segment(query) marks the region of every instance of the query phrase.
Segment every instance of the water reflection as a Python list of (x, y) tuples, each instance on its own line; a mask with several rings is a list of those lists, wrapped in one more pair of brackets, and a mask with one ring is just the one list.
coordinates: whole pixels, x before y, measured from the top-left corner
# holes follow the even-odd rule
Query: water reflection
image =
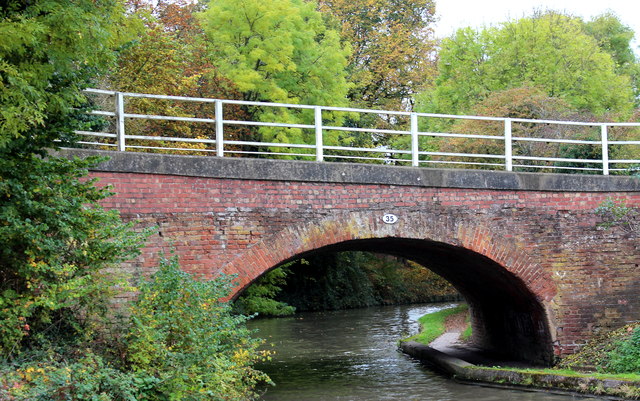
[(559, 401), (587, 399), (546, 393), (494, 389), (456, 383), (432, 372), (410, 358), (397, 351), (396, 339), (418, 331), (417, 318), (427, 313), (447, 307), (452, 304), (420, 305), (380, 307), (343, 311), (303, 313), (290, 318), (270, 319), (260, 319), (249, 322), (251, 327), (259, 330), (259, 336), (266, 339), (276, 352), (272, 361), (259, 365), (258, 369), (266, 371), (277, 385), (265, 389), (262, 400), (311, 400), (436, 400), (440, 401), (455, 400), (487, 401), (492, 400)]

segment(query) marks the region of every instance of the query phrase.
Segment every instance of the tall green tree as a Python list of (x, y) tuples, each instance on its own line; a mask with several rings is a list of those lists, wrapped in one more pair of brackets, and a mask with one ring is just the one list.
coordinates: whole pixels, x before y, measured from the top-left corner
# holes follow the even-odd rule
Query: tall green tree
[[(435, 21), (435, 1), (429, 0), (318, 0), (319, 8), (330, 25), (340, 32), (343, 41), (351, 44), (352, 50), (347, 67), (348, 79), (352, 84), (347, 95), (351, 104), (358, 107), (391, 110), (410, 110), (413, 106), (412, 98), (416, 93), (433, 84), (435, 73), (435, 42), (432, 28)], [(355, 118), (348, 118), (343, 122), (346, 126), (364, 129), (382, 129), (397, 130), (408, 125), (408, 119), (397, 115), (369, 114), (362, 113)], [(358, 134), (352, 134), (342, 139), (343, 144), (361, 148), (383, 147), (390, 149), (406, 149), (403, 139), (397, 136), (362, 132)], [(380, 153), (339, 151), (334, 153), (348, 157), (352, 156), (381, 157)], [(376, 163), (380, 160), (369, 160), (365, 162)]]
[[(212, 0), (208, 5), (208, 9), (200, 14), (201, 24), (210, 41), (215, 44), (215, 51), (211, 56), (218, 73), (232, 81), (243, 95), (244, 100), (340, 106), (348, 104), (346, 96), (349, 86), (347, 82), (345, 69), (350, 48), (341, 43), (337, 32), (327, 28), (321, 14), (315, 10), (316, 2), (299, 0), (275, 0), (267, 2), (256, 0)], [(263, 121), (275, 121), (283, 123), (308, 123), (313, 121), (313, 112), (296, 113), (284, 109), (246, 108), (250, 115)], [(275, 142), (311, 143), (314, 134), (310, 130), (265, 128), (260, 131), (263, 140)]]
[[(252, 384), (266, 376), (250, 368), (258, 356), (256, 343), (242, 325), (247, 318), (232, 316), (228, 305), (219, 301), (228, 295), (229, 279), (220, 279), (200, 284), (178, 269), (177, 262), (163, 263), (154, 280), (143, 287), (141, 299), (131, 311), (131, 324), (119, 326), (108, 309), (110, 297), (127, 283), (119, 278), (117, 264), (136, 254), (145, 237), (120, 221), (117, 211), (105, 211), (99, 203), (110, 194), (108, 188), (98, 187), (85, 175), (103, 158), (72, 159), (54, 157), (49, 149), (74, 141), (73, 130), (84, 126), (83, 109), (86, 104), (81, 92), (111, 60), (111, 48), (124, 32), (110, 31), (112, 21), (125, 19), (117, 0), (32, 0), (0, 3), (0, 111), (0, 244), (0, 396), (9, 399), (121, 400), (216, 399), (253, 399)], [(159, 357), (162, 363), (144, 363)], [(122, 341), (128, 331), (128, 344)], [(159, 298), (152, 291), (163, 292)]]
[(597, 39), (586, 33), (582, 20), (553, 12), (550, 12), (504, 23), (497, 27), (487, 28), (478, 31), (468, 28), (459, 30), (451, 37), (443, 41), (439, 62), (439, 75), (434, 89), (426, 91), (418, 99), (420, 111), (451, 113), (467, 113), (471, 106), (485, 98), (493, 91), (525, 86), (535, 86), (543, 89), (548, 96), (563, 98), (570, 104), (578, 109), (596, 114), (613, 113), (629, 114), (633, 107), (633, 92), (630, 77), (616, 69), (616, 64), (612, 55), (600, 47)]
[(55, 139), (68, 140), (73, 128), (78, 126), (77, 110), (85, 101), (81, 91), (111, 59), (113, 39), (110, 30), (110, 19), (119, 19), (120, 4), (115, 0), (80, 0), (72, 2), (57, 0), (3, 2), (0, 8), (0, 117), (0, 151), (26, 151), (50, 146)]
[(632, 46), (632, 42), (635, 36), (635, 32), (630, 27), (625, 25), (620, 21), (619, 17), (611, 12), (607, 12), (599, 15), (584, 24), (584, 29), (588, 34), (596, 39), (600, 47), (611, 55), (616, 65), (616, 72), (627, 75), (631, 78), (637, 103), (640, 96), (640, 64), (636, 56)]
[(209, 38), (218, 48), (214, 61), (222, 74), (232, 80), (243, 93), (245, 99), (293, 103), (344, 105), (346, 92), (348, 88), (344, 71), (349, 49), (340, 43), (338, 32), (327, 28), (320, 14), (315, 9), (315, 3), (299, 0), (276, 0), (268, 2), (253, 0), (214, 0), (209, 3), (208, 8), (201, 16), (202, 25)]
[(84, 178), (88, 168), (96, 164), (99, 159), (69, 160), (47, 156), (49, 149), (74, 141), (73, 130), (85, 126), (83, 114), (85, 99), (81, 92), (110, 61), (113, 36), (108, 28), (111, 20), (120, 18), (122, 9), (117, 1), (79, 0), (71, 3), (59, 0), (4, 3), (0, 11), (0, 114), (0, 241), (3, 245), (0, 254), (0, 358), (15, 355), (28, 346), (59, 340), (70, 341), (84, 340), (112, 289), (114, 275), (104, 273), (106, 268), (136, 253), (142, 238), (120, 221), (116, 212), (103, 210), (98, 202), (110, 194), (107, 189), (99, 189)]
[[(121, 91), (164, 95), (237, 99), (241, 97), (234, 84), (218, 73), (210, 58), (212, 43), (208, 42), (194, 14), (202, 9), (203, 5), (187, 1), (174, 1), (127, 0), (128, 19), (142, 21), (141, 34), (118, 51), (116, 63), (102, 83), (106, 88)], [(179, 122), (175, 121), (139, 120), (127, 119), (126, 129), (139, 135), (207, 139), (215, 139), (215, 128), (213, 124)], [(181, 102), (143, 98), (129, 98), (126, 105), (126, 112), (144, 114), (189, 117), (209, 118), (215, 114), (213, 105), (205, 103)], [(195, 150), (189, 152), (203, 155), (199, 151), (207, 148), (205, 144), (173, 141), (169, 143), (153, 140), (136, 140), (129, 143), (136, 145), (177, 147)], [(230, 126), (225, 131), (225, 140), (243, 139), (247, 134), (247, 128)], [(234, 105), (226, 105), (224, 118), (236, 120), (247, 120), (240, 108)]]

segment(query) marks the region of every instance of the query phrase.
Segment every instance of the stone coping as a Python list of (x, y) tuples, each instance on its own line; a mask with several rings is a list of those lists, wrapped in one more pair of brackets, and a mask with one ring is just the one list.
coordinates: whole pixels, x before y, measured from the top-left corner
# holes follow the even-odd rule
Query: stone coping
[(129, 152), (120, 152), (74, 149), (62, 149), (56, 154), (68, 157), (86, 157), (92, 155), (102, 155), (110, 157), (108, 161), (101, 163), (94, 171), (122, 172), (216, 178), (305, 182), (368, 184), (379, 184), (405, 186), (504, 190), (583, 192), (640, 192), (640, 179), (632, 177), (568, 174), (528, 173), (480, 170), (445, 169), (374, 165), (366, 164), (239, 158), (229, 158), (209, 156), (192, 156)]
[(500, 370), (474, 365), (444, 353), (426, 345), (412, 341), (400, 343), (400, 350), (412, 357), (428, 364), (450, 377), (463, 382), (519, 389), (539, 390), (578, 394), (582, 396), (592, 396), (599, 399), (620, 400), (637, 399), (640, 392), (640, 382), (614, 379), (602, 379), (591, 377), (581, 377), (535, 372), (524, 372), (517, 370), (511, 370), (507, 367)]

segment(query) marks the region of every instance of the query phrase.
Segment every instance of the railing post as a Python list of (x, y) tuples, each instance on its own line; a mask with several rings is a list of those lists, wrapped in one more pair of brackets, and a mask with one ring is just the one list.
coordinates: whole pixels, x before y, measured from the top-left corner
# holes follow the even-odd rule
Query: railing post
[(216, 156), (220, 157), (224, 157), (224, 146), (223, 123), (223, 107), (222, 101), (218, 100), (215, 103), (215, 124), (216, 152)]
[(608, 138), (607, 125), (602, 123), (601, 128), (602, 153), (603, 175), (609, 175), (609, 159), (608, 142)]
[(316, 157), (316, 161), (323, 161), (323, 136), (322, 113), (322, 108), (319, 106), (315, 106), (314, 109), (315, 134), (315, 143)]
[(513, 171), (512, 146), (512, 120), (508, 118), (504, 120), (504, 130), (505, 152), (505, 167), (506, 171)]
[(124, 97), (122, 92), (115, 92), (115, 103), (116, 125), (117, 143), (117, 147), (118, 151), (126, 151), (125, 134), (125, 127), (124, 104)]
[(416, 113), (412, 112), (410, 115), (410, 124), (411, 144), (412, 166), (417, 167), (419, 166), (419, 152), (418, 129), (418, 117)]

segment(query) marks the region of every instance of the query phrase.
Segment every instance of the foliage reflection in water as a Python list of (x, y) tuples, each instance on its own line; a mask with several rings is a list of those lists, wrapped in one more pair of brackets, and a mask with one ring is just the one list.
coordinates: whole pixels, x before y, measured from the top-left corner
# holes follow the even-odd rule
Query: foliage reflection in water
[(289, 318), (256, 319), (250, 323), (250, 327), (258, 330), (258, 335), (266, 339), (276, 352), (272, 361), (256, 366), (270, 375), (276, 386), (266, 388), (262, 399), (283, 401), (292, 400), (422, 400), (445, 401), (472, 400), (477, 401), (504, 400), (549, 401), (587, 400), (583, 398), (544, 393), (506, 390), (459, 384), (429, 370), (410, 358), (397, 351), (397, 339), (418, 331), (417, 319), (424, 314), (452, 306), (452, 304), (432, 304), (426, 305), (391, 306), (328, 312), (301, 313)]

